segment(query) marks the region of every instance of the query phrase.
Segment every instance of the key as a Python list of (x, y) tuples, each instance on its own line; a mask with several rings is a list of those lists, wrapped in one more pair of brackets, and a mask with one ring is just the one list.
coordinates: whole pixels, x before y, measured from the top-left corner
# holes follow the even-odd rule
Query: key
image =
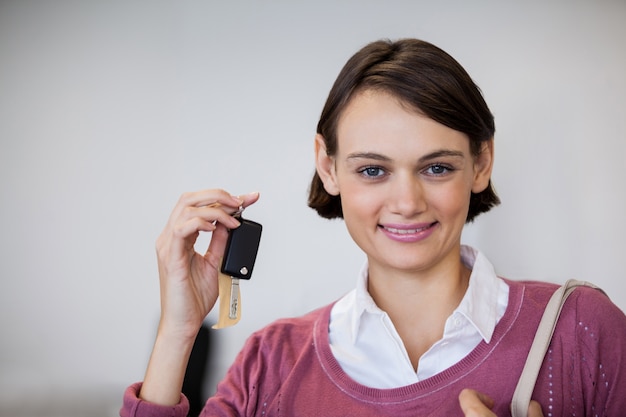
[[(233, 320), (237, 319), (238, 315), (239, 304), (240, 294), (239, 283), (239, 279), (231, 276), (231, 287), (229, 297), (229, 318)], [(244, 209), (243, 205), (240, 205), (237, 211), (232, 216), (240, 220), (241, 220), (241, 215)]]
[(218, 322), (212, 327), (216, 329), (232, 326), (237, 323), (241, 316), (241, 306), (240, 279), (250, 279), (258, 250), (262, 228), (261, 224), (242, 218), (243, 207), (241, 206), (233, 215), (242, 223), (239, 227), (230, 231), (219, 275), (219, 291), (220, 305)]
[(234, 320), (238, 318), (239, 300), (239, 296), (240, 292), (239, 285), (239, 279), (237, 278), (231, 277), (231, 288), (230, 295), (229, 300), (230, 298), (229, 306), (230, 304), (229, 313), (229, 318)]
[(238, 282), (235, 283), (233, 278), (223, 273), (220, 273), (218, 278), (219, 282), (219, 314), (217, 322), (211, 328), (218, 329), (225, 328), (237, 324), (241, 316), (241, 300), (239, 284)]

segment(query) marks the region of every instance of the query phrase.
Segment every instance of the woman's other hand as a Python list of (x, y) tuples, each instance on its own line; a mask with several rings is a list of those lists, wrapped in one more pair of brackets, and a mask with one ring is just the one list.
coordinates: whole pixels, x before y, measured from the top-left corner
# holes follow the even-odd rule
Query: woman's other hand
[[(498, 417), (491, 410), (494, 404), (494, 401), (486, 395), (471, 389), (464, 389), (459, 396), (459, 402), (465, 417)], [(531, 401), (529, 408), (528, 417), (543, 417), (543, 415), (540, 404), (535, 401)]]

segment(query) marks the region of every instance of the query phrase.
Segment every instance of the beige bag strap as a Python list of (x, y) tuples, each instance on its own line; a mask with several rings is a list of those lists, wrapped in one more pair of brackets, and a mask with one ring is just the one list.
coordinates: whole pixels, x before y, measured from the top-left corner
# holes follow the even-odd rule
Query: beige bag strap
[(569, 280), (554, 293), (550, 299), (541, 320), (527, 358), (526, 362), (514, 393), (511, 405), (512, 417), (527, 417), (528, 409), (536, 381), (547, 350), (549, 345), (564, 302), (576, 287), (583, 286), (591, 287), (602, 291), (600, 288), (591, 283), (585, 281)]

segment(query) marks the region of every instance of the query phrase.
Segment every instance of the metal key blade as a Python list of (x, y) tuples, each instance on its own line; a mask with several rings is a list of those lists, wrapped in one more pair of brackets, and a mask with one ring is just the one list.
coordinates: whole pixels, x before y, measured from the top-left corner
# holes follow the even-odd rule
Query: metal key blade
[(239, 278), (231, 278), (231, 285), (230, 298), (229, 319), (236, 319), (238, 311), (239, 305)]

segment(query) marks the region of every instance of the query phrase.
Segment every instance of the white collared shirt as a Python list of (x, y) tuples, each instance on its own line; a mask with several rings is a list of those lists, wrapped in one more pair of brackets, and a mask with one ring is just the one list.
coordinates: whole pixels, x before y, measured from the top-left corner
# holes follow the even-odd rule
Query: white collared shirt
[(508, 285), (496, 275), (492, 265), (480, 252), (468, 246), (461, 246), (461, 261), (472, 270), (467, 291), (459, 305), (446, 321), (443, 337), (430, 348), (419, 360), (417, 373), (413, 368), (404, 345), (388, 315), (377, 306), (367, 290), (367, 263), (362, 268), (356, 288), (344, 296), (333, 306), (329, 327), (329, 336), (332, 352), (344, 371), (353, 379), (363, 385), (375, 388), (395, 388), (412, 384), (430, 377), (450, 367), (468, 355), (482, 340), (489, 343), (497, 323), (502, 317), (508, 304)]

